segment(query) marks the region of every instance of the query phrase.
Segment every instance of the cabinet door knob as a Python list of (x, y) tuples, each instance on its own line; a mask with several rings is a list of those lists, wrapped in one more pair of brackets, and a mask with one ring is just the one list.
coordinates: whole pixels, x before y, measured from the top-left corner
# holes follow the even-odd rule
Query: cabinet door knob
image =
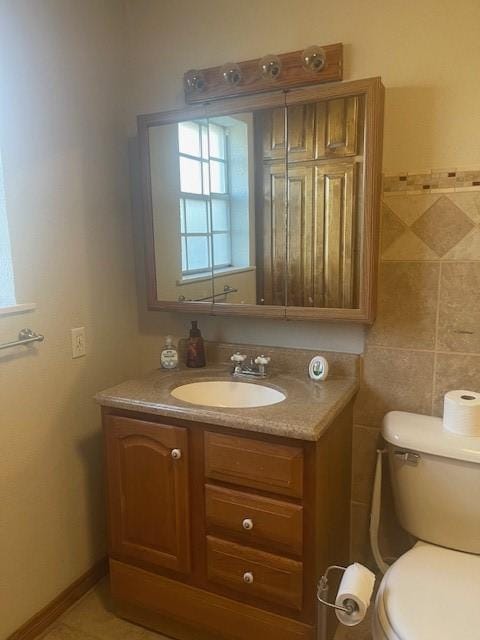
[(253, 521), (249, 518), (247, 518), (243, 520), (242, 525), (243, 529), (246, 530), (252, 530), (253, 528)]
[(180, 449), (174, 448), (176, 449), (172, 449), (171, 453), (171, 457), (175, 460), (177, 460), (181, 458), (182, 457), (182, 453)]
[(245, 572), (243, 576), (243, 581), (247, 584), (252, 584), (254, 581), (254, 577), (252, 572)]

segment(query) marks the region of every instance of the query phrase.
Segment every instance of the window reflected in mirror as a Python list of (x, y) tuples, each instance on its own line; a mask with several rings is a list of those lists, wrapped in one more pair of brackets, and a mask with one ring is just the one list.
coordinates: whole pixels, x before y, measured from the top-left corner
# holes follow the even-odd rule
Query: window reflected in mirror
[[(234, 303), (255, 305), (257, 301), (256, 267), (257, 253), (255, 243), (255, 177), (254, 136), (254, 117), (252, 113), (240, 113), (227, 116), (213, 117), (209, 118), (209, 138), (211, 146), (210, 181), (212, 187), (211, 200), (213, 256), (215, 261), (214, 278), (214, 300), (215, 304)], [(216, 151), (220, 151), (220, 157), (215, 157)]]
[(204, 120), (188, 121), (151, 127), (149, 133), (152, 214), (157, 299), (175, 302), (187, 300), (197, 302), (212, 300), (212, 258), (211, 243), (208, 135), (208, 128)]

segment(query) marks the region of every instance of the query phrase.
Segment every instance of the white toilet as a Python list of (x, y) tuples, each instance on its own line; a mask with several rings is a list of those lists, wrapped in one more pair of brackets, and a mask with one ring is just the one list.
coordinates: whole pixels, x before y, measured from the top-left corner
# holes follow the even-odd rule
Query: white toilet
[(382, 581), (377, 595), (373, 617), (373, 640), (480, 640), (480, 438), (460, 436), (444, 431), (440, 418), (401, 412), (390, 412), (384, 418), (383, 435), (387, 443), (390, 471), (397, 515), (403, 528), (419, 540), (414, 547), (398, 559), (387, 571)]

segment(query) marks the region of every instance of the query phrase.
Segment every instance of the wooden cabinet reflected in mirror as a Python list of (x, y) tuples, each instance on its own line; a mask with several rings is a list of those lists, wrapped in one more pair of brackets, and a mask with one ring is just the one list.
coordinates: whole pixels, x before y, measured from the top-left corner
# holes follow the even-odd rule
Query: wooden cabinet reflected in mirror
[(266, 95), (224, 100), (184, 110), (138, 117), (145, 211), (148, 300), (150, 309), (171, 309), (229, 315), (244, 315), (291, 318), (321, 318), (371, 322), (374, 316), (381, 159), (383, 89), (379, 78)]
[[(359, 220), (362, 184), (361, 175), (363, 168), (363, 100), (359, 95), (319, 102), (289, 106), (286, 111), (287, 127), (287, 165), (281, 157), (285, 152), (285, 137), (278, 123), (286, 119), (284, 110), (278, 109), (259, 122), (259, 136), (263, 141), (262, 156), (264, 212), (263, 217), (257, 221), (257, 235), (263, 246), (263, 261), (259, 267), (259, 296), (268, 304), (284, 304), (285, 298), (287, 306), (331, 308), (358, 308), (359, 280)], [(286, 293), (276, 277), (286, 271)]]

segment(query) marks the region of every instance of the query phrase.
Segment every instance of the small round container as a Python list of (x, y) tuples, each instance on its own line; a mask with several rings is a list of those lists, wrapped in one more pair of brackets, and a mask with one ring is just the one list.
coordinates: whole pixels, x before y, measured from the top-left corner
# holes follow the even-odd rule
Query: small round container
[(322, 381), (326, 379), (328, 375), (329, 369), (328, 361), (322, 356), (318, 355), (313, 357), (309, 364), (309, 376), (312, 380), (317, 381)]

